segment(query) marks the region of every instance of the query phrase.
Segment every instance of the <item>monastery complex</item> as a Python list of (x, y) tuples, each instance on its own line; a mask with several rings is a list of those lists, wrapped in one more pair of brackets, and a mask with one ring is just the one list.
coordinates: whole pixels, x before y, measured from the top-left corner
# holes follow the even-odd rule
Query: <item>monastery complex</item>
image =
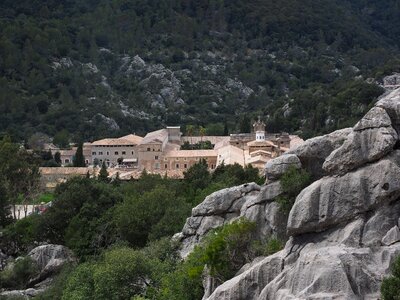
[[(143, 137), (132, 134), (118, 138), (108, 138), (83, 144), (83, 153), (88, 168), (64, 168), (72, 163), (77, 148), (66, 150), (51, 148), (52, 153), (60, 152), (63, 168), (42, 168), (42, 176), (55, 176), (61, 173), (66, 180), (70, 175), (79, 175), (86, 174), (88, 170), (94, 173), (98, 172), (99, 167), (104, 163), (108, 168), (110, 175), (118, 173), (121, 179), (138, 178), (143, 170), (150, 173), (166, 175), (170, 177), (182, 178), (184, 172), (194, 164), (204, 159), (211, 171), (221, 164), (238, 164), (242, 166), (251, 165), (262, 172), (267, 161), (282, 154), (291, 147), (303, 141), (298, 136), (294, 136), (284, 133), (274, 134), (266, 132), (264, 123), (259, 119), (253, 125), (252, 133), (231, 134), (230, 136), (182, 136), (179, 126), (169, 127), (148, 133)], [(181, 145), (193, 145), (208, 141), (213, 149), (199, 150), (183, 150)], [(58, 169), (63, 169), (59, 173)]]

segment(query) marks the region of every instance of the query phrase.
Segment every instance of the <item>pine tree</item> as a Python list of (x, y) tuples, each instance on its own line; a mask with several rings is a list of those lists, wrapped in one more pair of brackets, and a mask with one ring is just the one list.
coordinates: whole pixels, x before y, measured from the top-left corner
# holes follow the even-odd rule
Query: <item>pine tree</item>
[(227, 122), (225, 119), (224, 126), (224, 130), (223, 134), (224, 136), (228, 136), (229, 135), (229, 131)]
[(57, 164), (61, 165), (62, 161), (61, 160), (61, 156), (60, 152), (57, 151), (54, 156), (54, 159)]
[(83, 146), (81, 142), (78, 146), (73, 162), (73, 166), (76, 167), (84, 167), (86, 166), (85, 161), (85, 159), (83, 155)]
[(109, 182), (108, 176), (109, 176), (105, 162), (103, 162), (103, 163), (98, 176), (98, 180), (104, 182)]

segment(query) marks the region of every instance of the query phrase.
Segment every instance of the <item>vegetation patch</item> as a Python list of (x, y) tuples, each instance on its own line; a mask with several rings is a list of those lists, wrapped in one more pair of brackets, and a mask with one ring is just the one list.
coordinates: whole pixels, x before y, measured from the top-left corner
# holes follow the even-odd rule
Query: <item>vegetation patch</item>
[(282, 189), (282, 195), (278, 196), (276, 201), (279, 203), (281, 211), (286, 214), (289, 213), (293, 205), (298, 194), (307, 186), (311, 183), (311, 176), (306, 170), (302, 169), (297, 169), (292, 166), (285, 174), (281, 177), (280, 182)]

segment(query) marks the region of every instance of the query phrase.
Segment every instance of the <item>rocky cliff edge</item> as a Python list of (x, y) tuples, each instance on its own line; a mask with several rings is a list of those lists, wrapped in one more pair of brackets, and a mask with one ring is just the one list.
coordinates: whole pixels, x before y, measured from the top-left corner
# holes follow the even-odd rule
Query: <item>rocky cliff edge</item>
[[(259, 186), (253, 183), (219, 191), (207, 197), (203, 203), (194, 208), (181, 233), (176, 236), (182, 241), (182, 256), (186, 256), (198, 241), (211, 229), (243, 216), (257, 223), (258, 231), (261, 237), (273, 236), (288, 239), (283, 250), (253, 263), (243, 272), (213, 290), (206, 289), (205, 300), (224, 299), (234, 300), (247, 299), (378, 299), (381, 282), (390, 272), (390, 265), (400, 253), (400, 152), (399, 148), (400, 118), (400, 88), (382, 96), (376, 104), (354, 127), (337, 131), (327, 135), (311, 139), (282, 156), (266, 164), (267, 185)], [(279, 178), (290, 166), (307, 169), (315, 180), (298, 195), (288, 217), (283, 217), (275, 200), (281, 192)]]

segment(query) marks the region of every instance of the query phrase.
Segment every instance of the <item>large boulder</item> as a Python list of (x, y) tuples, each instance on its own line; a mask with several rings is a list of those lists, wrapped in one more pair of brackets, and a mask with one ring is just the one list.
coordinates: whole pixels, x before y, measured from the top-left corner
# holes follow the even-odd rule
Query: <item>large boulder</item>
[(268, 161), (265, 166), (266, 175), (267, 179), (274, 180), (274, 179), (278, 179), (286, 172), (292, 167), (293, 168), (300, 169), (301, 167), (301, 163), (299, 158), (294, 154), (286, 154), (284, 155), (283, 155)]
[(77, 261), (73, 254), (71, 250), (62, 245), (48, 244), (46, 245), (42, 245), (35, 248), (28, 253), (28, 257), (29, 257), (37, 264), (40, 273), (38, 277), (33, 280), (33, 282), (38, 282), (53, 274), (57, 272), (67, 263), (72, 263)]
[(374, 107), (354, 126), (353, 130), (348, 136), (342, 146), (332, 152), (326, 159), (323, 165), (323, 169), (329, 173), (336, 173), (343, 174), (353, 169), (360, 167), (366, 163), (375, 161), (381, 158), (393, 150), (398, 138), (397, 134), (391, 125), (391, 119), (384, 109), (379, 107)]
[(380, 98), (380, 100), (376, 103), (376, 107), (384, 108), (390, 117), (392, 122), (392, 126), (395, 128), (398, 133), (400, 133), (400, 88), (397, 88), (391, 92), (384, 95)]
[(235, 187), (224, 189), (211, 194), (200, 204), (192, 209), (191, 217), (187, 219), (182, 231), (174, 236), (174, 239), (181, 242), (181, 248), (180, 255), (185, 258), (208, 232), (213, 229), (243, 217), (257, 224), (256, 229), (256, 238), (260, 239), (271, 236), (278, 237), (284, 240), (286, 239), (286, 229), (287, 215), (281, 213), (278, 204), (274, 201), (282, 192), (279, 181), (267, 184), (261, 187), (254, 183), (245, 184)]
[(296, 235), (305, 233), (322, 231), (328, 228), (349, 220), (359, 214), (370, 210), (376, 207), (397, 199), (400, 195), (400, 168), (399, 163), (400, 155), (400, 151), (396, 151), (390, 156), (375, 163), (338, 177), (325, 177), (315, 182), (305, 189), (299, 194), (291, 211), (289, 216), (287, 228), (289, 235)]
[(294, 149), (290, 149), (286, 154), (295, 154), (300, 160), (303, 168), (304, 168), (311, 174), (313, 178), (318, 179), (328, 174), (326, 171), (321, 168), (325, 160), (332, 152), (334, 150), (340, 147), (344, 142), (352, 131), (352, 128), (346, 128), (344, 129), (338, 130), (329, 134), (309, 139), (302, 143)]

